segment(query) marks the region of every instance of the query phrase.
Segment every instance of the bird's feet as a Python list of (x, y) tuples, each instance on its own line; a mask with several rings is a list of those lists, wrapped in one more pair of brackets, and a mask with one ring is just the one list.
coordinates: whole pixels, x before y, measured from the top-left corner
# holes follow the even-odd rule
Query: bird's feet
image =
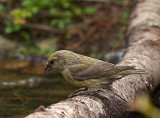
[(88, 88), (79, 88), (79, 89), (74, 92), (76, 93), (84, 91), (88, 91)]
[(103, 89), (94, 89), (94, 90), (86, 88), (81, 88), (75, 91), (75, 92), (70, 94), (68, 97), (70, 98), (80, 95), (93, 95), (100, 91), (103, 91)]
[(93, 93), (89, 91), (88, 92), (88, 88), (81, 88), (75, 91), (75, 92), (70, 94), (68, 97), (70, 98), (80, 95), (91, 95)]

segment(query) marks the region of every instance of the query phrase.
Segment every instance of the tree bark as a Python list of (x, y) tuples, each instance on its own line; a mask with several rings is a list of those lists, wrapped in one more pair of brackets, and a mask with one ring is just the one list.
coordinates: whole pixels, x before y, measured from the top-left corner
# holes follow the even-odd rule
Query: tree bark
[(128, 47), (126, 49), (122, 59), (117, 65), (129, 65), (136, 66), (137, 69), (145, 69), (149, 74), (134, 75), (130, 75), (123, 78), (114, 82), (111, 89), (107, 89), (100, 91), (95, 95), (91, 96), (77, 96), (70, 99), (63, 100), (58, 103), (50, 105), (48, 108), (44, 108), (43, 106), (39, 107), (35, 112), (27, 116), (26, 118), (63, 118), (61, 117), (68, 118), (121, 118), (127, 117), (129, 111), (131, 111), (130, 106), (136, 96), (145, 92), (151, 92), (157, 87), (160, 82), (160, 0), (137, 0), (131, 13), (126, 38)]

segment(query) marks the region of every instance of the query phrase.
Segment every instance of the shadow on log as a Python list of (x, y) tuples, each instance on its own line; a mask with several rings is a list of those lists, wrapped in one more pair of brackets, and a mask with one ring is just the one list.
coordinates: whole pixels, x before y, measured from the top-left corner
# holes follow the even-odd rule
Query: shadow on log
[(140, 94), (152, 92), (158, 85), (160, 82), (160, 23), (160, 0), (137, 0), (133, 9), (130, 16), (129, 24), (126, 38), (128, 47), (126, 49), (122, 59), (117, 65), (129, 65), (136, 66), (137, 69), (144, 69), (150, 74), (136, 75), (130, 75), (119, 80), (114, 82), (112, 85), (112, 89), (106, 89), (102, 91), (98, 91), (100, 92), (94, 96), (77, 96), (70, 99), (63, 100), (58, 103), (50, 105), (48, 108), (44, 108), (43, 106), (39, 107), (35, 112), (25, 117), (28, 118), (63, 118), (61, 117), (68, 118), (121, 118), (127, 117), (129, 112), (132, 111), (129, 106), (133, 102), (135, 97)]

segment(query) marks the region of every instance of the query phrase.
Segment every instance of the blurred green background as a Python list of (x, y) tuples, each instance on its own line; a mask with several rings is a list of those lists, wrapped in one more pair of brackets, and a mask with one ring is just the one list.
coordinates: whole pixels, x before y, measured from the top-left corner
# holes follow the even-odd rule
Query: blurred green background
[(127, 20), (128, 16), (128, 10), (129, 2), (126, 0), (99, 1), (101, 2), (90, 0), (88, 1), (78, 0), (19, 0), (0, 0), (0, 32), (1, 36), (0, 39), (3, 40), (5, 38), (10, 41), (2, 45), (3, 41), (1, 41), (1, 48), (5, 47), (9, 50), (13, 49), (12, 51), (18, 54), (29, 54), (48, 57), (53, 51), (62, 49), (66, 49), (89, 55), (93, 57), (99, 58), (103, 58), (105, 54), (109, 51), (122, 48), (124, 45), (123, 37), (126, 27)]
[(51, 104), (67, 98), (68, 95), (77, 89), (65, 81), (62, 76), (57, 73), (49, 74), (45, 77), (43, 74), (44, 66), (48, 56), (57, 50), (66, 49), (82, 54), (114, 63), (117, 63), (123, 52), (123, 48), (125, 47), (124, 35), (126, 30), (130, 6), (133, 1), (125, 0), (0, 0), (0, 72), (0, 118), (20, 118), (32, 112), (41, 105), (47, 106)]

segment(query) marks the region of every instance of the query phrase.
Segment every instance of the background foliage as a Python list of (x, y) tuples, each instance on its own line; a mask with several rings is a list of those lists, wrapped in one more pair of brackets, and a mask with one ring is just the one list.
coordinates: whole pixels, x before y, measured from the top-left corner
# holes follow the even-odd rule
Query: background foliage
[[(109, 51), (108, 58), (114, 54), (120, 57), (120, 55), (114, 50), (121, 50), (124, 46), (124, 38), (128, 17), (131, 0), (61, 0), (0, 0), (0, 60), (0, 66), (1, 74), (0, 72), (1, 83), (1, 105), (3, 109), (0, 109), (1, 116), (8, 117), (19, 115), (25, 115), (31, 112), (41, 104), (46, 104), (46, 106), (57, 101), (57, 96), (60, 96), (58, 100), (61, 100), (63, 96), (67, 96), (72, 91), (62, 91), (67, 89), (65, 87), (71, 90), (71, 86), (64, 84), (62, 79), (47, 79), (41, 78), (43, 82), (40, 84), (39, 77), (32, 76), (36, 74), (42, 76), (46, 62), (46, 61), (43, 57), (47, 57), (56, 50), (65, 49), (70, 50), (97, 58), (103, 59)], [(134, 105), (134, 109), (147, 116), (152, 117), (155, 113), (159, 115), (159, 109), (152, 105), (146, 96), (143, 98), (138, 99)], [(6, 53), (1, 53), (7, 49), (13, 58), (6, 58)], [(31, 85), (35, 83), (36, 85), (29, 89), (27, 84)], [(159, 93), (156, 98), (159, 104)], [(43, 97), (42, 101), (38, 98), (33, 97)], [(45, 97), (50, 95), (51, 100)], [(4, 44), (2, 37), (6, 38)], [(23, 77), (28, 74), (32, 74), (27, 77)], [(27, 92), (28, 90), (32, 92)]]
[[(111, 5), (109, 2), (86, 1), (76, 0), (2, 0), (0, 3), (0, 25), (1, 23), (0, 33), (11, 40), (18, 42), (18, 45), (14, 51), (18, 53), (32, 54), (48, 56), (52, 52), (56, 50), (63, 49), (67, 49), (92, 56), (98, 56), (99, 58), (103, 57), (107, 50), (110, 51), (112, 46), (115, 49), (124, 45), (121, 41), (116, 41), (117, 39), (121, 39), (123, 35), (125, 30), (124, 25), (128, 16), (128, 9), (125, 5), (126, 1), (119, 0), (115, 0), (111, 1)], [(46, 40), (51, 39), (47, 42)]]

